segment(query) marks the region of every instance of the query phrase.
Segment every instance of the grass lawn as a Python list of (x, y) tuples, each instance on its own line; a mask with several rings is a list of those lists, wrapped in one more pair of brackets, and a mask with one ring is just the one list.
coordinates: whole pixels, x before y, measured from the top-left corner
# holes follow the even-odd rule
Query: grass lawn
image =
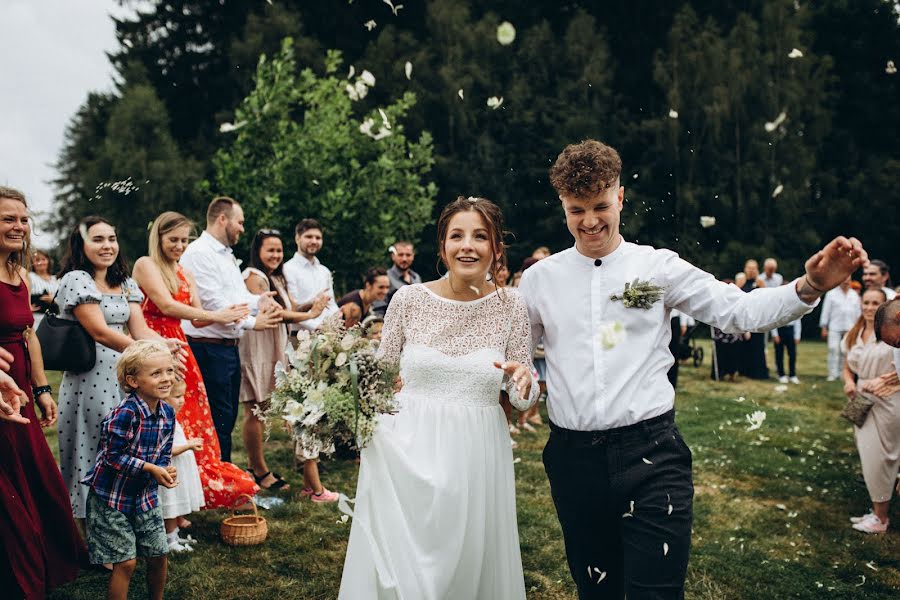
[[(778, 393), (775, 382), (716, 383), (709, 380), (709, 342), (703, 367), (682, 366), (677, 400), (678, 424), (693, 452), (696, 495), (692, 556), (687, 581), (688, 599), (897, 598), (900, 591), (900, 514), (896, 502), (890, 513), (896, 528), (881, 536), (869, 536), (851, 530), (847, 517), (864, 513), (869, 507), (867, 492), (855, 479), (860, 470), (850, 425), (838, 416), (843, 403), (840, 384), (825, 382), (825, 344), (801, 342), (798, 371), (803, 384)], [(194, 515), (192, 535), (200, 541), (194, 553), (171, 556), (166, 598), (208, 599), (336, 598), (350, 525), (342, 523), (336, 505), (319, 506), (297, 498), (302, 478), (292, 471), (292, 452), (286, 436), (279, 431), (267, 445), (270, 462), (294, 484), (284, 506), (265, 512), (270, 536), (263, 546), (231, 549), (218, 541), (218, 525), (226, 513), (214, 510)], [(573, 599), (560, 531), (539, 455), (548, 431), (545, 426), (536, 434), (519, 435), (517, 478), (518, 517), (528, 597), (536, 599)], [(86, 571), (78, 581), (55, 592), (50, 598), (94, 600), (105, 593), (106, 576)], [(322, 478), (328, 487), (354, 495), (357, 466), (353, 463), (328, 461)], [(746, 414), (763, 409), (768, 416), (759, 430), (747, 432)], [(143, 570), (139, 570), (132, 586), (131, 598), (144, 598)], [(238, 430), (235, 439), (237, 464), (246, 465)], [(47, 434), (52, 448), (56, 451), (56, 432)]]

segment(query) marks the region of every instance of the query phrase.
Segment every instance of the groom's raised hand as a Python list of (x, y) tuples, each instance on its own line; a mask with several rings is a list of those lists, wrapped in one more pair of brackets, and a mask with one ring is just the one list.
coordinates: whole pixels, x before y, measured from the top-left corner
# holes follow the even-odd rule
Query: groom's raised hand
[(868, 261), (868, 256), (860, 241), (855, 237), (848, 238), (840, 236), (833, 240), (822, 249), (807, 260), (805, 264), (807, 283), (817, 291), (823, 293), (837, 286), (849, 277), (858, 269), (864, 266)]

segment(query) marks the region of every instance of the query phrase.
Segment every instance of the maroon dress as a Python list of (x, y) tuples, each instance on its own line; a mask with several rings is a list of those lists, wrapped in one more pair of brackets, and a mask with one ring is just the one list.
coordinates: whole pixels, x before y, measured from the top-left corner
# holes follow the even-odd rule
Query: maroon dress
[(9, 374), (30, 399), (20, 412), (31, 421), (27, 426), (0, 420), (0, 562), (0, 589), (7, 598), (43, 598), (50, 589), (75, 579), (86, 555), (85, 547), (72, 515), (67, 489), (41, 428), (31, 393), (31, 366), (23, 334), (24, 330), (34, 324), (25, 284), (11, 285), (0, 281), (0, 345), (15, 357)]

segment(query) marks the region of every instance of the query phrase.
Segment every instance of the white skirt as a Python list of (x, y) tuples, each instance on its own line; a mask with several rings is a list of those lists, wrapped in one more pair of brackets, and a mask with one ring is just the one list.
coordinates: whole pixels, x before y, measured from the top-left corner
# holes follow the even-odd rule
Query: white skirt
[(511, 444), (505, 417), (499, 403), (466, 404), (462, 401), (404, 396), (401, 410), (395, 415), (383, 417), (369, 446), (363, 449), (353, 519), (339, 596), (343, 600), (436, 600), (453, 599), (521, 600), (525, 595), (518, 534)]
[[(188, 450), (172, 458), (172, 465), (176, 467), (178, 486), (170, 489), (163, 486), (158, 486), (158, 496), (164, 520), (186, 515), (199, 510), (205, 505), (204, 495), (197, 465), (193, 450)], [(173, 446), (182, 445), (188, 443), (185, 434), (180, 424), (176, 421)]]

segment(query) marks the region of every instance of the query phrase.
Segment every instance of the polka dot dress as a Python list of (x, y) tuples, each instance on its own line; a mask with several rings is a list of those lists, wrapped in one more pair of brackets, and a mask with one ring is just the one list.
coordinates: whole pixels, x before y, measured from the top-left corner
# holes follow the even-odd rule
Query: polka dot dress
[[(61, 472), (67, 486), (74, 516), (84, 519), (88, 487), (80, 483), (94, 465), (99, 443), (101, 422), (105, 415), (117, 405), (122, 398), (116, 376), (115, 366), (120, 353), (97, 342), (96, 347), (96, 363), (91, 371), (80, 373), (64, 372), (58, 396), (59, 410), (58, 422)], [(62, 278), (57, 299), (61, 317), (74, 320), (73, 309), (80, 304), (91, 303), (99, 304), (107, 325), (112, 329), (123, 333), (130, 315), (131, 303), (141, 303), (143, 297), (136, 283), (130, 278), (122, 285), (123, 293), (116, 295), (100, 293), (91, 275), (84, 271), (71, 271)]]

